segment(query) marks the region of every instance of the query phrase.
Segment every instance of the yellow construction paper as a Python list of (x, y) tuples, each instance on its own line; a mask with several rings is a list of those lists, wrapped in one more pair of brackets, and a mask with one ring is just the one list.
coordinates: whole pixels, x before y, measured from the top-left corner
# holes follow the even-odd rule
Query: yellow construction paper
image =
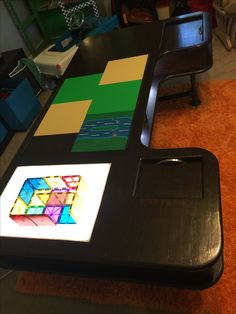
[(40, 136), (62, 134), (79, 133), (81, 127), (83, 123), (90, 105), (92, 101), (90, 100), (83, 101), (79, 101), (56, 104), (51, 105), (49, 109), (40, 124), (34, 135), (35, 136)]
[(130, 81), (135, 80), (141, 80), (143, 77), (144, 72), (148, 56), (147, 54), (143, 55), (132, 57), (114, 60), (108, 62), (99, 84), (100, 85), (110, 84)]

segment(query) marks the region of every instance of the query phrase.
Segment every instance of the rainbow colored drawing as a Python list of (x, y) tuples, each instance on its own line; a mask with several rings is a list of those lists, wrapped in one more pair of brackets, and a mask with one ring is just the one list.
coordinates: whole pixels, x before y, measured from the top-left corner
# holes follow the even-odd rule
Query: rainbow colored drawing
[(86, 188), (81, 176), (79, 175), (71, 175), (69, 176), (52, 176), (37, 178), (29, 178), (25, 180), (21, 189), (10, 212), (10, 216), (14, 221), (20, 225), (29, 226), (35, 226), (65, 224), (76, 224), (79, 219), (82, 206), (84, 193), (86, 193)]

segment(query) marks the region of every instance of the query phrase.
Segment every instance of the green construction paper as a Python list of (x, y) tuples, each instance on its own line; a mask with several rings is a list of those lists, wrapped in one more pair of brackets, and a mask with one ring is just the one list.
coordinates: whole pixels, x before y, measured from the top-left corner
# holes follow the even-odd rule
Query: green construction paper
[(103, 73), (98, 73), (100, 74), (95, 74), (77, 77), (71, 78), (66, 79), (62, 85), (59, 91), (53, 101), (52, 104), (58, 104), (62, 103), (69, 102), (84, 100), (89, 100), (93, 99), (97, 89), (101, 87), (98, 85)]
[(97, 88), (95, 93), (93, 96), (91, 105), (87, 114), (90, 115), (95, 114), (114, 113), (128, 111), (134, 111), (136, 106), (137, 101), (142, 80), (137, 80), (135, 81), (125, 82), (105, 85), (101, 85)]
[(71, 151), (74, 152), (89, 152), (102, 151), (121, 150), (125, 150), (127, 145), (128, 138), (111, 138), (107, 139), (100, 139), (96, 140), (92, 139), (77, 139), (74, 144)]
[(101, 151), (122, 150), (126, 149), (128, 139), (132, 123), (133, 112), (123, 112), (119, 113), (114, 113), (95, 115), (91, 115), (87, 116), (81, 129), (76, 140), (75, 141), (71, 151), (74, 152), (86, 152)]

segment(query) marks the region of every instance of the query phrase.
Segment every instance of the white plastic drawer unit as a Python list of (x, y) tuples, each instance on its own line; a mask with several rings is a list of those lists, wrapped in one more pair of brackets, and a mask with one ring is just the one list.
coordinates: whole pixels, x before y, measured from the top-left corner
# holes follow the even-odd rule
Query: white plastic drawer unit
[(35, 58), (34, 61), (38, 68), (41, 73), (45, 75), (57, 77), (61, 77), (64, 73), (77, 50), (79, 47), (75, 45), (65, 51), (58, 51), (54, 49), (55, 45), (52, 45), (48, 47)]

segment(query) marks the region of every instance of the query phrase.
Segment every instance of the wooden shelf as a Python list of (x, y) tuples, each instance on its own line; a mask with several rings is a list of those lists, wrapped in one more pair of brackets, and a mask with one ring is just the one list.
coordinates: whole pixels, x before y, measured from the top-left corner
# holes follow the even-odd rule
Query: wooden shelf
[(155, 5), (156, 5), (156, 1), (154, 0), (145, 1), (145, 5), (142, 6), (139, 2), (141, 1), (128, 1), (130, 0), (125, 1), (113, 0), (112, 3), (112, 7), (113, 13), (117, 15), (121, 26), (123, 27), (130, 26), (136, 24), (141, 24), (153, 21), (158, 20), (158, 18)]

